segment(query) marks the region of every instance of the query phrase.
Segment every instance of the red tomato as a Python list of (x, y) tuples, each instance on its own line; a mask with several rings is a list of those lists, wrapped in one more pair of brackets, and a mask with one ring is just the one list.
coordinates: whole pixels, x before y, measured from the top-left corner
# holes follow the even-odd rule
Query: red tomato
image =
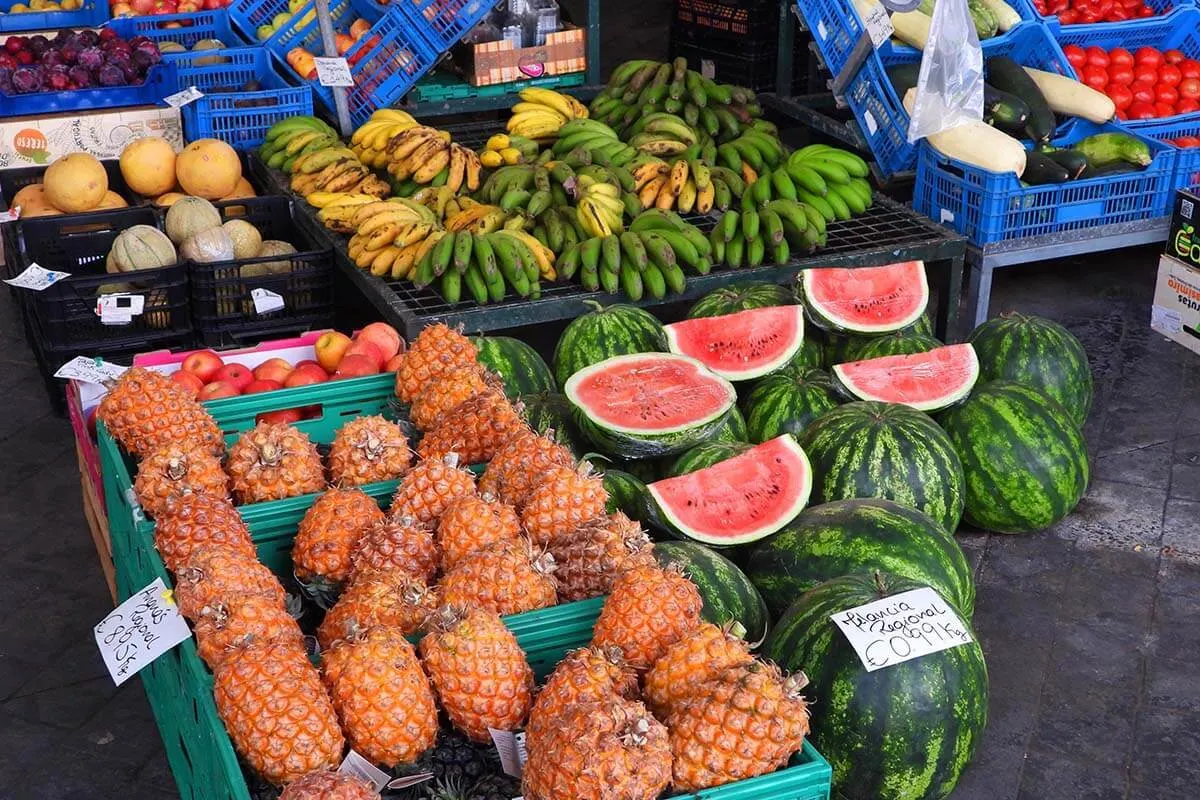
[(1192, 136), (1183, 136), (1175, 139), (1173, 143), (1180, 147), (1191, 148), (1200, 146), (1200, 137)]
[(1090, 46), (1085, 51), (1087, 65), (1092, 66), (1106, 68), (1109, 66), (1109, 57), (1107, 52), (1098, 46)]
[(1128, 119), (1138, 120), (1149, 119), (1156, 117), (1156, 111), (1153, 105), (1148, 103), (1139, 101), (1132, 104), (1127, 110)]
[(1085, 51), (1077, 45), (1068, 45), (1064, 48), (1064, 52), (1067, 57), (1069, 62), (1074, 69), (1081, 71), (1085, 65), (1087, 60)]
[(1143, 4), (1136, 12), (1136, 16), (1139, 18), (1147, 18), (1157, 15), (1155, 11), (1149, 7)]
[(1135, 82), (1131, 88), (1133, 98), (1135, 103), (1152, 104), (1155, 98), (1154, 85), (1140, 82)]
[(1154, 105), (1157, 117), (1168, 117), (1173, 116), (1177, 113), (1174, 106), (1171, 104), (1160, 102), (1156, 102)]
[(1119, 120), (1125, 121), (1129, 119), (1128, 115), (1125, 110), (1118, 109), (1115, 113), (1115, 117)]
[(1083, 82), (1087, 85), (1094, 89), (1102, 91), (1107, 85), (1109, 80), (1107, 71), (1101, 67), (1089, 65), (1084, 68), (1083, 77)]
[(1114, 5), (1113, 0), (1099, 0), (1096, 4), (1096, 11), (1103, 18), (1107, 18), (1113, 10)]
[(1177, 89), (1181, 98), (1185, 98), (1196, 99), (1200, 98), (1200, 79), (1196, 78), (1186, 78), (1178, 85)]
[(1133, 93), (1127, 86), (1110, 83), (1106, 92), (1119, 111), (1127, 108), (1134, 102)]
[(1122, 0), (1121, 5), (1128, 11), (1132, 11), (1142, 4), (1142, 0)]
[(1181, 73), (1184, 78), (1200, 78), (1200, 61), (1192, 59), (1186, 59), (1178, 65), (1180, 69)]
[(1174, 106), (1179, 101), (1179, 93), (1174, 87), (1165, 85), (1160, 83), (1155, 87), (1155, 102), (1167, 104)]
[(1086, 24), (1091, 24), (1101, 21), (1099, 13), (1093, 8), (1088, 7), (1080, 11), (1079, 22)]
[(1130, 18), (1129, 13), (1124, 8), (1116, 7), (1106, 16), (1109, 22), (1116, 22), (1128, 20)]
[(1158, 69), (1158, 83), (1170, 86), (1176, 86), (1182, 81), (1182, 73), (1178, 66), (1171, 64), (1165, 64)]
[(1110, 65), (1114, 66), (1118, 65), (1129, 66), (1131, 67), (1136, 63), (1133, 55), (1129, 50), (1119, 47), (1109, 51), (1109, 55)]
[(1150, 47), (1140, 47), (1135, 54), (1135, 61), (1140, 66), (1147, 66), (1156, 69), (1163, 64), (1162, 54), (1157, 49)]
[(1130, 86), (1134, 81), (1134, 74), (1132, 69), (1128, 66), (1115, 64), (1110, 66), (1109, 71), (1109, 84), (1115, 84), (1123, 86)]
[(1177, 65), (1186, 60), (1186, 55), (1181, 51), (1177, 49), (1172, 49), (1166, 51), (1163, 55), (1164, 61), (1168, 64)]
[(1061, 24), (1066, 25), (1076, 24), (1080, 22), (1080, 16), (1078, 12), (1073, 9), (1068, 9), (1061, 12), (1057, 15)]
[(1159, 75), (1156, 67), (1143, 63), (1139, 63), (1135, 68), (1135, 82), (1147, 83), (1154, 84), (1159, 82)]
[(1200, 110), (1200, 99), (1184, 97), (1180, 99), (1176, 106), (1176, 113), (1183, 114), (1192, 113)]

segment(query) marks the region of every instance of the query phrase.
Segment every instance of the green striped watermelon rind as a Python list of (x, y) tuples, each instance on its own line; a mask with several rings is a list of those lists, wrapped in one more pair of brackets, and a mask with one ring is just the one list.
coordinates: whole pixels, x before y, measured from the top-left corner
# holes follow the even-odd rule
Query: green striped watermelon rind
[(531, 428), (540, 434), (546, 434), (549, 430), (553, 432), (553, 439), (568, 448), (576, 457), (580, 457), (587, 451), (572, 419), (572, 406), (564, 395), (553, 392), (543, 392), (531, 395), (522, 395), (519, 400), (522, 415)]
[(922, 353), (944, 346), (942, 342), (931, 336), (914, 332), (910, 329), (883, 336), (852, 342), (847, 349), (847, 359), (851, 361), (864, 360), (892, 355), (902, 355)]
[[(930, 295), (926, 273), (923, 262), (915, 261), (876, 267), (857, 268), (846, 270), (855, 274), (855, 278), (869, 278), (875, 275), (883, 276), (888, 271), (912, 273), (908, 277), (916, 293), (910, 311), (904, 315), (871, 323), (860, 320), (853, 320), (821, 302), (815, 295), (821, 280), (833, 281), (836, 288), (843, 285), (843, 268), (824, 268), (804, 270), (801, 274), (797, 286), (798, 297), (807, 310), (812, 321), (819, 327), (838, 333), (876, 335), (896, 331), (914, 324), (925, 314)], [(858, 298), (855, 302), (868, 302)]]
[(760, 646), (769, 632), (770, 616), (764, 600), (744, 572), (731, 561), (711, 548), (697, 542), (655, 542), (653, 549), (656, 558), (662, 566), (682, 563), (686, 574), (698, 588), (704, 603), (702, 613), (705, 620), (717, 625), (723, 625), (733, 621), (739, 622), (746, 631), (744, 638), (752, 648)]
[(834, 796), (859, 800), (911, 800), (949, 796), (975, 752), (987, 723), (988, 677), (983, 651), (972, 631), (972, 642), (868, 673), (831, 616), (887, 596), (921, 588), (922, 584), (881, 572), (876, 575), (847, 575), (822, 583), (798, 599), (777, 622), (762, 652), (788, 672), (803, 670), (810, 680), (806, 693), (813, 700), (810, 740), (832, 766)]
[(711, 442), (730, 443), (749, 442), (746, 420), (735, 405), (730, 411), (725, 422), (713, 436)]
[[(968, 343), (950, 345), (944, 345), (941, 350), (953, 349), (959, 352), (970, 354), (967, 364), (967, 370), (957, 384), (936, 395), (917, 401), (903, 399), (894, 394), (889, 397), (874, 392), (858, 384), (853, 376), (855, 366), (871, 362), (850, 362), (834, 365), (832, 371), (835, 385), (842, 394), (851, 399), (892, 403), (900, 403), (927, 413), (936, 413), (961, 403), (969, 396), (979, 377), (979, 363), (973, 347)], [(915, 359), (937, 351), (929, 351), (925, 353), (912, 354), (904, 357)], [(886, 356), (882, 358), (899, 358), (895, 356)], [(871, 359), (877, 361), (883, 359)]]
[(644, 521), (646, 514), (646, 504), (645, 500), (647, 488), (645, 483), (635, 476), (625, 471), (613, 468), (603, 468), (603, 484), (608, 496), (606, 503), (606, 511), (611, 514), (620, 511), (634, 521)]
[(583, 301), (596, 309), (573, 320), (559, 338), (553, 358), (554, 376), (559, 386), (564, 388), (568, 379), (581, 369), (614, 356), (645, 352), (661, 352), (667, 349), (666, 336), (661, 323), (650, 313), (638, 307), (624, 304), (603, 307), (594, 301)]
[(732, 284), (715, 290), (699, 299), (689, 311), (688, 318), (714, 317), (752, 309), (794, 304), (794, 299), (786, 288), (773, 283), (753, 281), (745, 281)]
[(478, 351), (477, 360), (486, 368), (500, 375), (504, 385), (505, 394), (511, 401), (523, 395), (557, 391), (557, 385), (550, 369), (543, 359), (531, 346), (516, 338), (503, 336), (481, 337), (471, 339)]
[(814, 367), (784, 371), (767, 377), (758, 382), (743, 402), (748, 436), (755, 443), (767, 441), (785, 433), (799, 437), (808, 425), (839, 405), (839, 400), (828, 374)]
[[(664, 326), (669, 351), (695, 358), (703, 363), (715, 373), (735, 382), (753, 380), (772, 373), (789, 364), (801, 349), (804, 339), (804, 310), (797, 306), (774, 306), (762, 309), (751, 309), (720, 317), (694, 318)], [(794, 324), (794, 332), (790, 339), (775, 340), (779, 345), (771, 356), (750, 366), (749, 358), (746, 354), (746, 332), (742, 327), (747, 324), (758, 324), (768, 318), (774, 321), (772, 333), (777, 336), (780, 326), (785, 323)], [(735, 368), (706, 357), (728, 351), (732, 345), (739, 361)], [(752, 319), (757, 322), (748, 323)]]
[(723, 442), (711, 441), (696, 446), (684, 452), (675, 459), (668, 468), (666, 477), (675, 477), (706, 468), (747, 451), (753, 446), (748, 443), (742, 442)]

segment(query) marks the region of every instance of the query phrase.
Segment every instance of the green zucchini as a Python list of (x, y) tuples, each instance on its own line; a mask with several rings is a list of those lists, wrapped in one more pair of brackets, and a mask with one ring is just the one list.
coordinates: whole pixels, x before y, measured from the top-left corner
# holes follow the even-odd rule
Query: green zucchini
[(1114, 132), (1097, 134), (1086, 138), (1075, 144), (1073, 148), (1084, 155), (1092, 167), (1099, 167), (1115, 162), (1125, 162), (1140, 167), (1148, 166), (1153, 160), (1148, 144), (1132, 135)]
[(920, 62), (915, 63), (898, 65), (886, 68), (886, 72), (890, 81), (898, 96), (902, 99), (909, 90), (917, 87), (920, 70)]
[(983, 121), (1007, 133), (1018, 136), (1024, 132), (1029, 115), (1029, 107), (1019, 98), (985, 83), (984, 88), (984, 114)]
[(1027, 155), (1026, 166), (1021, 178), (1025, 182), (1034, 185), (1038, 185), (1054, 183), (1063, 183), (1070, 179), (1070, 175), (1066, 169), (1044, 154), (1036, 151), (1029, 151)]
[(1117, 161), (1095, 166), (1089, 165), (1088, 169), (1081, 175), (1081, 179), (1093, 178), (1136, 173), (1141, 171), (1145, 168), (1125, 161)]
[(1023, 101), (1030, 110), (1025, 127), (1026, 134), (1036, 143), (1047, 141), (1055, 130), (1055, 117), (1046, 99), (1033, 80), (1017, 62), (1006, 56), (995, 56), (986, 61), (986, 82), (999, 90), (1014, 95)]
[(1073, 149), (1054, 149), (1045, 152), (1046, 157), (1065, 168), (1071, 180), (1077, 179), (1088, 169), (1089, 163), (1086, 157), (1081, 153)]
[(994, 37), (998, 32), (999, 23), (990, 9), (979, 0), (968, 0), (968, 9), (976, 29), (977, 35), (980, 40)]

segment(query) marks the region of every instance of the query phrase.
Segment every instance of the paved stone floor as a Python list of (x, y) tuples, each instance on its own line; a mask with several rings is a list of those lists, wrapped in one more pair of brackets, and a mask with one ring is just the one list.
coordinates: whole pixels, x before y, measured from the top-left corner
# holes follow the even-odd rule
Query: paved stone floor
[[(997, 279), (995, 310), (1015, 309), (1059, 319), (1082, 339), (1090, 355), (1097, 384), (1096, 405), (1086, 430), (1093, 463), (1092, 487), (1076, 512), (1055, 529), (1031, 536), (967, 535), (960, 539), (976, 567), (980, 589), (975, 624), (986, 651), (991, 675), (991, 721), (978, 754), (954, 798), (965, 800), (1194, 800), (1200, 774), (1200, 543), (1200, 357), (1152, 333), (1147, 324), (1157, 255), (1148, 249), (1005, 271)], [(0, 744), (0, 798), (143, 799), (177, 797), (140, 681), (114, 689), (95, 650), (89, 629), (111, 606), (81, 513), (77, 467), (68, 422), (51, 414), (5, 291), (0, 306), (0, 511)]]

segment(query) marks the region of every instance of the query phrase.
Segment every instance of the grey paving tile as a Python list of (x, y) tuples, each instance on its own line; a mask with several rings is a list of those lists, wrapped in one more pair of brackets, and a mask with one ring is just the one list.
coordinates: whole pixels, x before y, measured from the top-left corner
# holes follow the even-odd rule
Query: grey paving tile
[(9, 699), (2, 707), (9, 713), (27, 721), (46, 724), (74, 731), (92, 718), (116, 694), (117, 689), (108, 677), (101, 677), (27, 694), (20, 694)]
[(1128, 757), (1136, 710), (1128, 689), (1101, 691), (1080, 681), (1072, 682), (1064, 679), (1051, 686), (1049, 682), (1042, 698), (1038, 722), (1030, 743), (1030, 751), (1068, 759), (1081, 759), (1100, 763), (1124, 765)]
[(1166, 501), (1166, 491), (1109, 481), (1093, 480), (1086, 494), (1073, 513), (1052, 529), (1056, 535), (1078, 542), (1081, 546), (1131, 550), (1140, 547), (1157, 548), (1161, 542), (1163, 509)]
[(1200, 501), (1200, 435), (1180, 436), (1176, 443), (1172, 466), (1170, 493), (1172, 498)]
[(1132, 551), (1079, 549), (1066, 591), (1065, 606), (1070, 612), (1069, 627), (1090, 627), (1099, 629), (1129, 642), (1140, 642), (1149, 630), (1156, 585), (1158, 551), (1150, 549)]
[(1200, 762), (1200, 714), (1174, 712), (1155, 708), (1141, 715), (1132, 760), (1131, 779), (1147, 786), (1158, 787), (1165, 792), (1178, 793), (1190, 792), (1195, 797), (1196, 777), (1196, 764)]
[(1123, 770), (1104, 765), (1060, 758), (1047, 758), (1040, 754), (1031, 754), (1025, 763), (1019, 790), (1016, 796), (1018, 800), (1125, 800), (1127, 780)]
[(177, 793), (177, 786), (165, 752), (161, 747), (149, 757), (139, 772), (137, 778), (139, 783), (172, 793)]
[(0, 788), (17, 786), (18, 777), (32, 762), (52, 760), (56, 755), (55, 741), (62, 733), (52, 726), (31, 722), (9, 713), (0, 705)]
[(1002, 586), (1021, 589), (1038, 594), (1056, 594), (1064, 588), (1075, 556), (1073, 543), (1063, 538), (1052, 536), (1043, 532), (1029, 535), (992, 535), (979, 575), (979, 586)]
[(997, 800), (1001, 798), (1016, 798), (1022, 768), (1026, 757), (1023, 748), (1004, 745), (990, 733), (990, 722), (974, 758), (962, 776), (952, 796), (957, 800)]
[(1200, 598), (1200, 560), (1191, 560), (1177, 556), (1169, 552), (1164, 552), (1160, 562), (1159, 587), (1163, 593), (1180, 595)]
[(1154, 445), (1122, 450), (1102, 450), (1095, 457), (1093, 463), (1093, 477), (1100, 480), (1120, 482), (1157, 489), (1167, 489), (1171, 480), (1174, 451), (1174, 443), (1170, 439)]
[(66, 734), (61, 743), (89, 760), (116, 760), (140, 769), (161, 750), (162, 744), (154, 718), (140, 681), (133, 680), (120, 687), (109, 702), (97, 710), (90, 720), (77, 729)]
[(1200, 562), (1200, 501), (1169, 499), (1165, 508), (1162, 545), (1171, 551), (1174, 557), (1196, 562)]
[(1194, 661), (1200, 650), (1200, 625), (1196, 625), (1200, 617), (1200, 598), (1195, 598), (1170, 594), (1161, 594), (1158, 599), (1155, 617), (1156, 650), (1153, 657), (1173, 659), (1181, 661)]
[(1109, 690), (1135, 693), (1141, 686), (1147, 649), (1146, 633), (1134, 630), (1122, 635), (1117, 635), (1090, 625), (1078, 624), (1068, 621), (1059, 627), (1050, 661), (1049, 675), (1045, 691), (1050, 694), (1082, 685), (1089, 690)]
[(1182, 661), (1156, 657), (1148, 660), (1145, 693), (1146, 700), (1150, 706), (1160, 709), (1200, 713), (1200, 681), (1196, 681), (1196, 670), (1194, 662)]

